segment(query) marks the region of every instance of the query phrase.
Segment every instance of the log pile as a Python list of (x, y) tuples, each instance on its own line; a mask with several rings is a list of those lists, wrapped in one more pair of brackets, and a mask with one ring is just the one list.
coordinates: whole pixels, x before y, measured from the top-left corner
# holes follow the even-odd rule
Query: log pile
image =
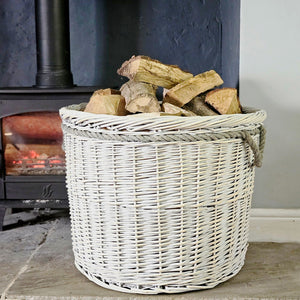
[[(99, 90), (94, 93), (86, 107), (85, 112), (123, 116), (131, 114), (146, 114), (150, 116), (163, 116), (168, 115), (188, 117), (193, 116), (216, 116), (222, 114), (231, 114), (242, 113), (241, 107), (236, 89), (232, 88), (215, 88), (220, 86), (224, 83), (221, 77), (213, 70), (198, 74), (196, 76), (186, 71), (181, 70), (178, 66), (164, 64), (159, 61), (146, 56), (135, 56), (124, 62), (117, 72), (119, 75), (127, 77), (130, 80), (121, 86), (120, 91), (109, 89)], [(156, 94), (158, 86), (164, 88), (163, 99), (159, 100)]]

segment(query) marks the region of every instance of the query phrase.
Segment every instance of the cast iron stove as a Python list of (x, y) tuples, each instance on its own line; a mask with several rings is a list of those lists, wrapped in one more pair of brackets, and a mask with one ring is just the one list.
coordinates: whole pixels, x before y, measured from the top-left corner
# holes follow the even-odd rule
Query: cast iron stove
[(67, 208), (68, 204), (65, 183), (65, 170), (64, 153), (62, 149), (62, 133), (60, 127), (60, 119), (58, 113), (59, 108), (76, 103), (87, 102), (92, 93), (98, 87), (78, 87), (73, 85), (73, 78), (70, 67), (69, 13), (69, 5), (68, 0), (35, 0), (37, 66), (36, 85), (32, 87), (0, 88), (0, 230), (2, 229), (3, 219), (6, 208)]

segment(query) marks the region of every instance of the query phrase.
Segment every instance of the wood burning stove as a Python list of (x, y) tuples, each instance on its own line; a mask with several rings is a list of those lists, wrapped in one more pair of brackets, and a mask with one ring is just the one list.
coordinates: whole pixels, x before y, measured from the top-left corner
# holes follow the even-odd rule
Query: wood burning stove
[(80, 87), (74, 86), (70, 65), (69, 18), (68, 0), (35, 0), (36, 24), (37, 70), (35, 87), (17, 88), (8, 88), (0, 89), (0, 207), (0, 230), (2, 226), (5, 209), (9, 207), (16, 208), (68, 208), (65, 184), (65, 170), (64, 153), (62, 149), (62, 135), (58, 113), (59, 108), (75, 103), (86, 102), (97, 87)]

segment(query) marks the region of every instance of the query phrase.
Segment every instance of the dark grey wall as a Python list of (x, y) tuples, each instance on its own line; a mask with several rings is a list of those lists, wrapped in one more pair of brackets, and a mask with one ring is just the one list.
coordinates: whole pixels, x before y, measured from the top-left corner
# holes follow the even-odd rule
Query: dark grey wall
[[(239, 22), (240, 0), (146, 0), (70, 0), (70, 14), (71, 62), (74, 81), (77, 85), (91, 85), (118, 86), (125, 80), (115, 73), (120, 64), (133, 55), (144, 54), (160, 60), (165, 63), (178, 65), (182, 68), (196, 74), (210, 69), (214, 69), (221, 74), (225, 82), (224, 86), (236, 86), (238, 82), (239, 58)], [(9, 86), (29, 86), (34, 84), (36, 71), (35, 46), (34, 0), (1, 0), (0, 5), (0, 87)]]
[(240, 0), (220, 0), (220, 8), (222, 24), (222, 75), (225, 85), (231, 87), (238, 87), (239, 79), (239, 70), (240, 48)]

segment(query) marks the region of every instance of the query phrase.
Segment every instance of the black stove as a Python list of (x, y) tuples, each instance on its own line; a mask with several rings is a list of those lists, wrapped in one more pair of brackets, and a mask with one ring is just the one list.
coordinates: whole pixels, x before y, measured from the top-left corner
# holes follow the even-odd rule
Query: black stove
[(100, 87), (86, 86), (74, 86), (70, 65), (69, 14), (69, 5), (68, 0), (35, 0), (37, 64), (36, 85), (32, 87), (0, 88), (0, 230), (2, 229), (3, 219), (6, 208), (67, 208), (68, 204), (65, 183), (65, 174), (64, 153), (62, 149), (62, 136), (58, 111), (63, 106), (89, 101), (91, 94)]

